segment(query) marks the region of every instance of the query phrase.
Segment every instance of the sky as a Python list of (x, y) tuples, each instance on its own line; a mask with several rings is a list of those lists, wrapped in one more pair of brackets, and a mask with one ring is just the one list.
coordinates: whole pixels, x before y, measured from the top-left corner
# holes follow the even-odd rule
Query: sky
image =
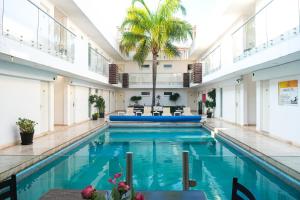
[[(117, 37), (117, 27), (120, 26), (126, 14), (126, 9), (131, 5), (131, 0), (74, 0), (77, 4), (88, 16), (94, 24), (114, 47), (118, 46), (117, 45), (116, 39)], [(183, 17), (193, 25), (197, 25), (197, 35), (201, 35), (202, 38), (205, 38), (205, 34), (210, 35), (208, 26), (212, 26), (212, 23), (218, 21), (217, 17), (221, 10), (224, 5), (232, 0), (181, 0), (186, 9), (187, 15)], [(146, 4), (152, 9), (156, 9), (157, 6), (160, 0), (145, 0)], [(200, 32), (203, 30), (207, 30), (202, 33)]]

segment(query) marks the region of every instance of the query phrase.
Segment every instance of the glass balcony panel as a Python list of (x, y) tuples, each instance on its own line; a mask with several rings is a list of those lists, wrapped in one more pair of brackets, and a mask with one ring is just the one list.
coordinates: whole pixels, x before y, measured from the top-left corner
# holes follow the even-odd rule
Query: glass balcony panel
[(94, 49), (90, 47), (89, 48), (89, 70), (107, 77), (109, 72), (109, 62), (105, 57), (100, 54)]
[[(38, 9), (32, 4), (27, 1), (21, 0), (5, 0), (4, 5), (5, 6), (3, 16), (3, 34), (8, 37), (24, 43), (28, 44), (32, 46), (37, 46), (37, 42), (38, 20)], [(22, 7), (22, 12), (18, 12), (16, 15), (16, 11)]]
[(275, 40), (277, 39), (282, 40), (292, 34), (293, 30), (299, 27), (299, 19), (298, 0), (289, 0), (288, 2), (285, 0), (276, 0), (270, 4), (267, 8), (267, 32), (269, 40)]
[(38, 48), (42, 50), (46, 51), (49, 53), (54, 53), (54, 43), (53, 45), (54, 37), (53, 32), (54, 26), (54, 22), (49, 16), (49, 15), (40, 10), (39, 11), (39, 18), (38, 37)]
[(255, 42), (257, 48), (262, 47), (266, 44), (268, 40), (267, 31), (267, 14), (266, 10), (262, 10), (257, 16), (256, 14), (255, 21)]
[(299, 34), (299, 28), (300, 22), (299, 0), (273, 0), (263, 8), (257, 12), (257, 14), (235, 32), (232, 34), (233, 44), (233, 58), (234, 62), (235, 62), (254, 53), (269, 47), (277, 43)]
[(74, 61), (75, 47), (75, 35), (70, 32), (67, 32), (67, 59), (72, 62)]
[(243, 27), (238, 30), (238, 31), (234, 33), (233, 38), (233, 54), (235, 58), (239, 56), (243, 53), (243, 37), (244, 29)]
[[(158, 73), (156, 79), (156, 83), (158, 87), (163, 86), (176, 86), (181, 87), (183, 83), (183, 77), (182, 73)], [(139, 73), (130, 73), (129, 76), (129, 83), (132, 87), (132, 85), (136, 86), (147, 87), (152, 86), (152, 74), (150, 73), (143, 73), (145, 74)]]
[(244, 34), (243, 49), (243, 53), (249, 52), (252, 49), (256, 46), (255, 36), (255, 18), (254, 18), (249, 21), (248, 22), (245, 26), (243, 30), (244, 30)]

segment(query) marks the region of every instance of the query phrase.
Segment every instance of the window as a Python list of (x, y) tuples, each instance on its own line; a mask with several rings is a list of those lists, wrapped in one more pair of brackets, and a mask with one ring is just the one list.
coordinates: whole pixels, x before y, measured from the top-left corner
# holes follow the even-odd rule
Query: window
[(164, 68), (172, 68), (172, 64), (164, 64)]
[(150, 68), (150, 65), (149, 64), (145, 64), (140, 67), (142, 68)]
[(172, 95), (172, 92), (164, 92), (164, 96), (168, 96)]
[(141, 92), (141, 95), (144, 96), (150, 96), (150, 92)]

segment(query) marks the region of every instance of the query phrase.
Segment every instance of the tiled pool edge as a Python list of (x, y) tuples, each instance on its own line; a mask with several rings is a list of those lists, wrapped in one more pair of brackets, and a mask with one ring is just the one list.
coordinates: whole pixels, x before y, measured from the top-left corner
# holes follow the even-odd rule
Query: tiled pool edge
[[(217, 134), (216, 132), (216, 137), (221, 140), (248, 157), (257, 164), (267, 171), (287, 184), (298, 190), (300, 190), (300, 174), (296, 171), (269, 156), (266, 155), (237, 140), (230, 136), (220, 130), (218, 130)], [(209, 126), (205, 124), (202, 126), (210, 131), (214, 131), (214, 127)]]
[[(61, 151), (77, 142), (81, 141), (82, 139), (94, 134), (99, 129), (108, 127), (108, 125), (105, 121), (105, 123), (100, 124), (93, 128), (71, 139), (66, 142), (46, 151), (39, 155), (34, 156), (32, 155), (23, 155), (26, 156), (32, 156), (32, 158), (24, 162), (14, 166), (9, 169), (8, 169), (0, 174), (0, 181), (4, 180), (13, 174), (17, 174), (23, 171), (44, 160), (58, 152)], [(17, 176), (18, 181), (20, 177), (19, 175), (18, 175)]]

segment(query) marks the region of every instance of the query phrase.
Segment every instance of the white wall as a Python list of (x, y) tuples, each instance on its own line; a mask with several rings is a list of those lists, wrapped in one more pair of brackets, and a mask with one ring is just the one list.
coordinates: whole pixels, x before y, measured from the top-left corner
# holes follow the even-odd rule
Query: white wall
[(102, 95), (103, 99), (104, 97), (105, 103), (105, 112), (107, 115), (110, 111), (110, 102), (109, 97), (110, 99), (109, 94), (109, 90), (103, 90)]
[(64, 123), (64, 105), (65, 87), (65, 81), (63, 77), (59, 76), (58, 76), (56, 81), (54, 81), (54, 123), (59, 125), (63, 125)]
[[(159, 64), (157, 68), (157, 73), (182, 73), (187, 72), (187, 68), (188, 64), (191, 64), (191, 61), (176, 61), (172, 60), (174, 61), (159, 61)], [(148, 61), (147, 61), (143, 64), (148, 64), (151, 66), (148, 68), (142, 68), (138, 66), (137, 62), (129, 61), (124, 63), (124, 71), (128, 73), (152, 73), (152, 62)], [(172, 64), (172, 68), (166, 68), (165, 69), (164, 64)]]
[(251, 125), (255, 125), (256, 123), (256, 82), (254, 81), (252, 81), (251, 74), (247, 76), (244, 76), (244, 79), (247, 84), (246, 85), (246, 102), (245, 102), (247, 107), (246, 120), (245, 124)]
[(84, 87), (80, 86), (75, 86), (75, 122), (78, 123), (89, 119), (88, 112), (89, 105), (88, 102), (89, 92), (89, 88)]
[(223, 119), (230, 122), (235, 122), (235, 87), (234, 85), (232, 86), (227, 86), (223, 87)]
[[(278, 137), (300, 144), (300, 131), (299, 133), (300, 127), (299, 119), (300, 113), (300, 108), (299, 103), (296, 105), (278, 105), (278, 83), (281, 81), (294, 80), (298, 80), (298, 85), (300, 82), (300, 75), (297, 76), (293, 76), (285, 77), (278, 79), (274, 79), (270, 80), (270, 123), (269, 129), (271, 134), (273, 134)], [(299, 90), (298, 88), (298, 98), (299, 96)], [(299, 84), (298, 87), (299, 89)]]
[[(164, 92), (171, 92), (176, 93), (176, 92), (180, 94), (180, 98), (177, 100), (176, 105), (185, 105), (185, 107), (188, 103), (187, 94), (187, 90), (181, 89), (157, 89), (156, 92), (156, 96), (159, 95), (161, 96), (160, 103), (160, 105), (165, 106), (171, 106), (175, 105), (175, 103), (170, 101), (169, 98), (169, 96), (164, 96)], [(125, 90), (124, 88), (125, 98), (125, 107), (129, 106), (134, 104), (134, 102), (130, 101), (130, 98), (133, 96), (141, 96), (141, 92), (150, 92), (150, 95), (148, 96), (142, 96), (142, 100), (139, 102), (141, 105), (145, 105), (150, 106), (152, 103), (152, 90), (150, 89), (129, 89)]]
[[(20, 139), (19, 133), (15, 123), (18, 119), (18, 117), (23, 117), (28, 118), (40, 123), (40, 88), (41, 86), (40, 81), (27, 79), (4, 76), (0, 75), (0, 92), (1, 96), (0, 101), (0, 146), (10, 145), (16, 142)], [(39, 135), (39, 125), (37, 125), (35, 135)]]

